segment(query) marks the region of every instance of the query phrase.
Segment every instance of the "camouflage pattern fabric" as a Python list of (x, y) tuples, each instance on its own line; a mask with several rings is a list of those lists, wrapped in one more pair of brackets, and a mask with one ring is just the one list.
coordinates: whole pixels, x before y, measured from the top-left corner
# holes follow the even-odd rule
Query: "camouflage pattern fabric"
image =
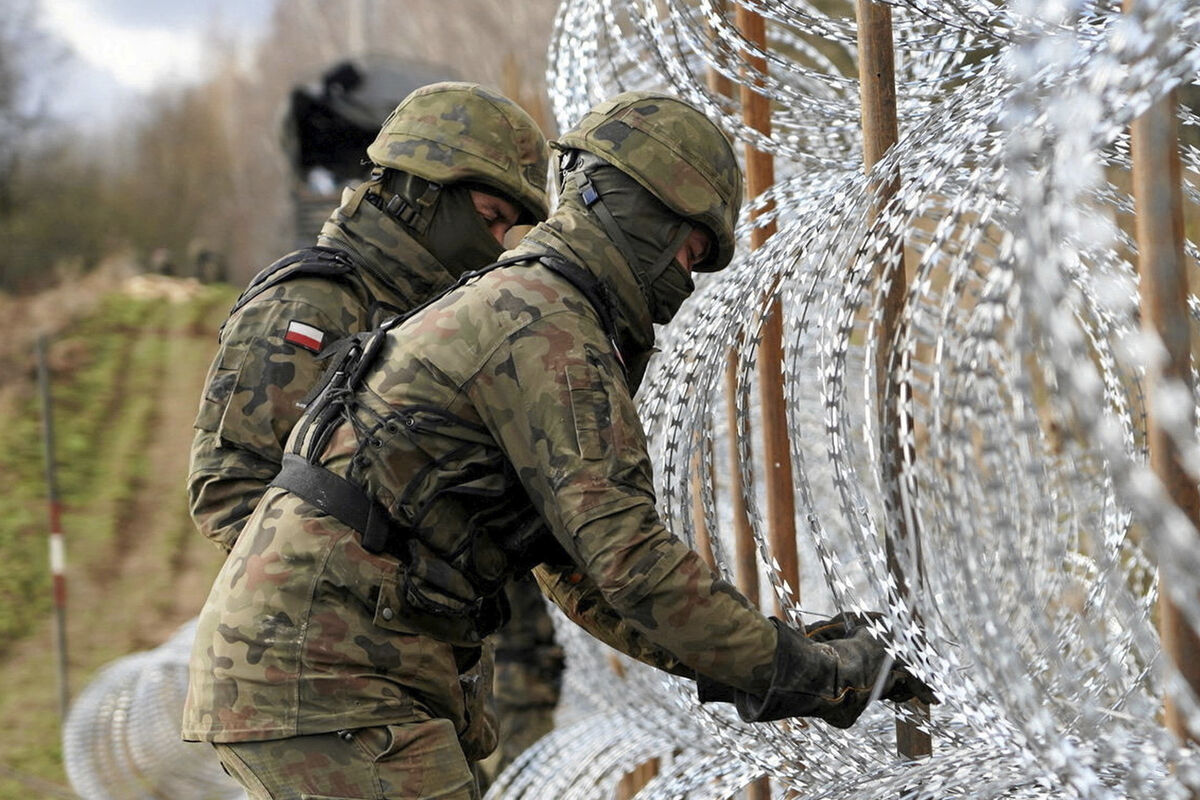
[(457, 737), (468, 761), (477, 762), (487, 757), (497, 749), (500, 728), (497, 718), (497, 711), (493, 696), (494, 676), (494, 658), (491, 642), (485, 642), (476, 663), (458, 677), (463, 696), (466, 715), (466, 727)]
[(545, 608), (545, 600), (536, 582), (527, 577), (511, 581), (505, 588), (513, 617), (496, 638), (494, 697), (499, 724), (500, 757), (494, 768), (497, 775), (531, 745), (554, 728), (554, 714), (560, 700), (564, 652), (555, 640), (553, 624)]
[[(338, 339), (378, 324), (384, 317), (409, 309), (453, 283), (455, 276), (425, 251), (393, 220), (368, 203), (359, 204), (351, 223), (345, 202), (323, 229), (320, 244), (346, 251), (358, 266), (359, 282), (303, 277), (281, 283), (252, 300), (226, 322), (208, 375), (195, 424), (188, 489), (191, 514), (201, 533), (228, 551), (280, 466), (284, 442), (302, 413), (297, 405), (325, 370), (321, 352)], [(286, 340), (293, 323), (323, 332), (323, 345), (317, 352)]]
[(499, 189), (524, 208), (533, 220), (544, 220), (549, 212), (546, 192), (548, 159), (545, 140), (535, 121), (517, 104), (487, 87), (464, 82), (441, 82), (416, 89), (398, 105), (384, 122), (376, 139), (367, 149), (368, 158), (377, 165), (410, 173), (443, 185), (464, 181), (478, 182)]
[(375, 800), (412, 800), (435, 797), (447, 800), (477, 800), (480, 796), (468, 764), (460, 751), (452, 725), (447, 720), (421, 720), (415, 722), (279, 740), (216, 745), (218, 755), (227, 772), (245, 787), (251, 800), (331, 800), (330, 793), (339, 798), (371, 798)]
[[(772, 623), (665, 528), (656, 513), (647, 447), (618, 354), (593, 307), (574, 285), (535, 260), (523, 265), (494, 270), (457, 289), (388, 333), (378, 360), (313, 458), (323, 467), (365, 488), (401, 528), (413, 531), (417, 555), (459, 559), (473, 580), (454, 570), (415, 571), (392, 554), (366, 552), (357, 532), (281, 488), (270, 489), (229, 556), (202, 611), (192, 656), (184, 738), (228, 742), (285, 737), (414, 721), (424, 715), (447, 719), (462, 733), (468, 721), (458, 675), (478, 644), (479, 581), (495, 585), (515, 573), (531, 554), (548, 560), (538, 571), (543, 585), (592, 586), (596, 605), (577, 604), (566, 611), (638, 657), (760, 694), (770, 683), (777, 634)], [(644, 356), (654, 341), (648, 310), (632, 274), (592, 219), (567, 206), (533, 230), (518, 250), (531, 256), (549, 247), (584, 266), (606, 286), (618, 313), (618, 343), (628, 360)], [(535, 512), (551, 535), (530, 551), (514, 554), (505, 545), (519, 507)], [(303, 453), (316, 442), (302, 419), (288, 448)]]
[(497, 777), (525, 750), (554, 729), (556, 709), (560, 700), (564, 665), (564, 651), (556, 642), (554, 626), (546, 608), (546, 602), (536, 582), (527, 574), (509, 582), (504, 591), (513, 614), (511, 620), (491, 639), (495, 645), (495, 664), (493, 702), (498, 725), (499, 748), (474, 765), (481, 794), (485, 794)]
[(710, 258), (692, 268), (697, 271), (717, 271), (728, 265), (736, 246), (735, 231), (742, 200), (742, 175), (732, 145), (719, 128), (678, 98), (656, 92), (636, 91), (623, 93), (592, 108), (577, 125), (550, 144), (561, 151), (580, 149), (595, 154), (625, 172), (680, 216), (701, 223), (717, 240)]

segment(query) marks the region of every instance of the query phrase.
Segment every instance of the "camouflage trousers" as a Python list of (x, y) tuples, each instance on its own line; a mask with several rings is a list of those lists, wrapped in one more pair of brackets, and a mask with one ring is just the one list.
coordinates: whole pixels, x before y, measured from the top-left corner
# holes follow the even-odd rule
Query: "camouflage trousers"
[(510, 581), (505, 590), (513, 613), (510, 622), (492, 637), (495, 648), (494, 705), (499, 727), (499, 746), (496, 752), (477, 764), (477, 774), (484, 791), (521, 753), (554, 728), (554, 717), (560, 696), (564, 664), (562, 648), (555, 641), (553, 623), (548, 612), (546, 602), (533, 579), (525, 577)]
[(442, 800), (479, 800), (480, 795), (471, 768), (462, 752), (452, 723), (444, 718), (424, 721), (265, 741), (214, 744), (224, 769), (246, 789), (249, 800), (419, 800), (427, 797)]

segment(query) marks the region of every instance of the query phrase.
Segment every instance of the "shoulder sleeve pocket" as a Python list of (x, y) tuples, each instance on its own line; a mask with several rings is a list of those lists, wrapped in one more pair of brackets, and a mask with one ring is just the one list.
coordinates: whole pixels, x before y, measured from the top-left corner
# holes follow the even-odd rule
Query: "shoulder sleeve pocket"
[(246, 349), (222, 347), (213, 364), (201, 401), (195, 424), (198, 429), (211, 432), (216, 432), (236, 387), (238, 374), (246, 355)]
[(279, 461), (288, 435), (303, 412), (297, 405), (320, 375), (324, 365), (306, 351), (300, 351), (272, 336), (268, 338), (256, 338), (226, 361), (224, 353), (214, 371), (205, 392), (196, 427), (216, 433), (224, 446), (247, 450), (269, 460)]
[(590, 362), (582, 364), (568, 364), (566, 370), (571, 408), (579, 456), (588, 460), (600, 460), (609, 457), (613, 449), (612, 407), (603, 376), (597, 367)]

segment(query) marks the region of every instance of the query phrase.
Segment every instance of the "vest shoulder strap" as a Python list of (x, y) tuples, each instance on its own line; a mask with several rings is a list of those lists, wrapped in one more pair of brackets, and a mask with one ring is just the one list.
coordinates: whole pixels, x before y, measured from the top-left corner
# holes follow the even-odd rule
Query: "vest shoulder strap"
[(262, 293), (286, 281), (301, 277), (316, 276), (351, 283), (362, 290), (368, 299), (373, 299), (365, 284), (358, 275), (357, 268), (351, 256), (342, 250), (319, 246), (315, 246), (294, 251), (281, 258), (258, 273), (240, 294), (229, 312), (229, 318)]

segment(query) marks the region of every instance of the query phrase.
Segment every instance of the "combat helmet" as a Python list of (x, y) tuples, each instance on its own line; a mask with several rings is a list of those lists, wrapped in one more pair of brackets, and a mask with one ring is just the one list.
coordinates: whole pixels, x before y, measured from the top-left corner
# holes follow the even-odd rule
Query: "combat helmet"
[(377, 166), (415, 175), (435, 184), (474, 183), (497, 189), (516, 202), (534, 220), (544, 220), (548, 213), (546, 186), (548, 163), (546, 141), (535, 121), (521, 108), (501, 94), (477, 84), (465, 82), (439, 82), (414, 90), (390, 114), (367, 151), (368, 158)]
[(592, 153), (629, 175), (674, 212), (686, 219), (704, 225), (714, 236), (717, 244), (702, 263), (694, 266), (695, 271), (710, 272), (722, 269), (730, 263), (735, 249), (734, 233), (742, 200), (742, 175), (731, 144), (717, 126), (695, 108), (670, 95), (645, 91), (624, 92), (592, 108), (580, 122), (550, 145), (566, 154), (577, 149)]

